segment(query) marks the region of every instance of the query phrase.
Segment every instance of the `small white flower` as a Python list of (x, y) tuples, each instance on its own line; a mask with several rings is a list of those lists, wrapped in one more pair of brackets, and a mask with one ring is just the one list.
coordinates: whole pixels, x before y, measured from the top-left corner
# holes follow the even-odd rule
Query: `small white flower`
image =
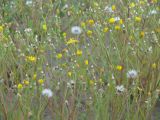
[(111, 13), (114, 12), (111, 7), (107, 6), (103, 9), (106, 11)]
[(26, 3), (26, 5), (31, 5), (32, 4), (32, 0), (27, 0)]
[(82, 31), (80, 27), (78, 26), (73, 26), (71, 29), (72, 34), (78, 35), (81, 34)]
[(120, 17), (115, 17), (115, 19), (114, 17), (115, 21), (119, 21), (120, 19)]
[(156, 15), (158, 12), (155, 10), (151, 10), (149, 13), (149, 15)]
[(32, 29), (30, 28), (26, 28), (24, 31), (28, 33), (32, 31)]
[(42, 92), (43, 97), (44, 96), (47, 96), (49, 98), (53, 96), (53, 91), (52, 93), (51, 89), (44, 89)]
[(117, 87), (116, 85), (116, 90), (119, 92), (124, 92), (125, 89), (123, 85), (118, 85)]
[(127, 78), (128, 78), (131, 79), (129, 78), (133, 79), (137, 78), (138, 74), (136, 70), (131, 70), (127, 72)]
[(70, 8), (69, 7), (69, 5), (67, 4), (65, 4), (63, 8), (64, 9)]

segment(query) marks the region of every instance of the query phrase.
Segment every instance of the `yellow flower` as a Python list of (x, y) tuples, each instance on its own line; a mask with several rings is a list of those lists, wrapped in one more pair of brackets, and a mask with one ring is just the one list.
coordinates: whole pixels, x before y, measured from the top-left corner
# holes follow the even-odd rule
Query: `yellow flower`
[(39, 79), (38, 82), (41, 86), (44, 82), (44, 80), (43, 79)]
[(33, 76), (34, 81), (37, 77), (37, 74), (35, 73)]
[(143, 5), (146, 3), (144, 1), (140, 1), (140, 4)]
[(43, 24), (42, 27), (44, 31), (47, 31), (47, 25), (45, 24)]
[(153, 70), (154, 69), (157, 67), (156, 63), (153, 63), (152, 66)]
[(59, 59), (63, 58), (62, 57), (62, 54), (60, 52), (59, 55), (58, 53), (56, 57)]
[(129, 8), (134, 8), (135, 7), (135, 3), (133, 2), (132, 3), (131, 2), (129, 6), (131, 7)]
[(124, 68), (120, 65), (119, 65), (115, 68), (119, 71), (120, 71)]
[(17, 87), (18, 89), (22, 89), (23, 87), (23, 85), (19, 83)]
[(145, 34), (144, 31), (141, 31), (140, 34), (140, 38), (143, 38)]
[(115, 30), (120, 30), (121, 29), (119, 25), (116, 25), (115, 28)]
[(153, 4), (154, 3), (157, 3), (157, 0), (151, 0)]
[(81, 25), (84, 29), (86, 25), (85, 22), (81, 22)]
[(90, 80), (89, 83), (90, 85), (94, 85), (94, 81), (92, 80)]
[(82, 50), (77, 50), (76, 54), (79, 56), (82, 55)]
[(141, 22), (142, 18), (141, 20), (141, 17), (135, 17), (135, 21), (137, 22)]
[(0, 32), (3, 32), (3, 26), (0, 26)]
[(78, 43), (79, 41), (72, 38), (70, 38), (67, 42), (66, 44), (68, 45), (71, 44)]
[(67, 73), (70, 78), (72, 76), (72, 72), (68, 71), (70, 72)]
[(36, 62), (36, 57), (32, 56), (26, 56), (26, 59), (27, 61)]
[(87, 33), (88, 36), (91, 36), (93, 32), (90, 30), (88, 30)]
[(115, 24), (115, 18), (110, 18), (109, 21), (109, 23), (113, 24), (114, 22)]
[(119, 24), (123, 24), (123, 20), (121, 19), (120, 18)]
[(90, 63), (88, 62), (90, 61), (86, 60), (84, 61), (85, 65), (88, 65)]
[(116, 10), (116, 6), (114, 5), (112, 5), (112, 10), (115, 11)]
[(89, 25), (93, 25), (94, 24), (94, 20), (90, 19), (91, 20), (88, 20)]
[(103, 32), (106, 32), (104, 33), (108, 32), (109, 28), (107, 27), (106, 26), (103, 30)]
[(24, 80), (24, 84), (27, 85), (29, 85), (29, 81), (28, 80)]
[(62, 34), (65, 39), (67, 35), (65, 31), (63, 34)]

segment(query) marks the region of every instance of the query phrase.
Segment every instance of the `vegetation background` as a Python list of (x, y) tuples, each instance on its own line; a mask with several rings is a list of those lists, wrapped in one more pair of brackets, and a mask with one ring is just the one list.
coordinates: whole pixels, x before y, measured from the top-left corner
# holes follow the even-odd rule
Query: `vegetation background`
[(160, 8), (158, 0), (67, 0), (0, 0), (0, 120), (152, 120), (150, 119), (159, 120), (155, 107), (159, 103), (160, 81), (160, 31), (160, 21), (159, 14)]

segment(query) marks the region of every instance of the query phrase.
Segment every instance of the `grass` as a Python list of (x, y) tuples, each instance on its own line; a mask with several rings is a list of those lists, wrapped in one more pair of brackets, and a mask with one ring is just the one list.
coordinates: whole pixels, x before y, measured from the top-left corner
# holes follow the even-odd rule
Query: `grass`
[(156, 0), (139, 0), (138, 2), (134, 0), (121, 0), (117, 1), (113, 0), (84, 0), (79, 1), (73, 0), (47, 0), (43, 1), (33, 0), (28, 0), (24, 1), (20, 0), (11, 1), (7, 0), (1, 0), (0, 3), (0, 90), (0, 120), (78, 120), (150, 120), (156, 104), (159, 100), (160, 84), (159, 85), (160, 77), (160, 61), (160, 35), (159, 2)]

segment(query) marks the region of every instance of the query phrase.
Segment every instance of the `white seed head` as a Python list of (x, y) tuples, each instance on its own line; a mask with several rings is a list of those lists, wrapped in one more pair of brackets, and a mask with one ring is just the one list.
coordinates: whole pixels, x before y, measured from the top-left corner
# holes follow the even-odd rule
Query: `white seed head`
[(71, 33), (77, 35), (81, 34), (82, 31), (80, 27), (78, 26), (73, 26), (71, 29)]
[(137, 78), (138, 74), (136, 70), (129, 70), (127, 73), (127, 78), (128, 78), (131, 79), (129, 78), (133, 79)]
[(42, 92), (43, 97), (44, 96), (47, 96), (49, 98), (53, 96), (53, 91), (52, 93), (51, 89), (44, 89)]

